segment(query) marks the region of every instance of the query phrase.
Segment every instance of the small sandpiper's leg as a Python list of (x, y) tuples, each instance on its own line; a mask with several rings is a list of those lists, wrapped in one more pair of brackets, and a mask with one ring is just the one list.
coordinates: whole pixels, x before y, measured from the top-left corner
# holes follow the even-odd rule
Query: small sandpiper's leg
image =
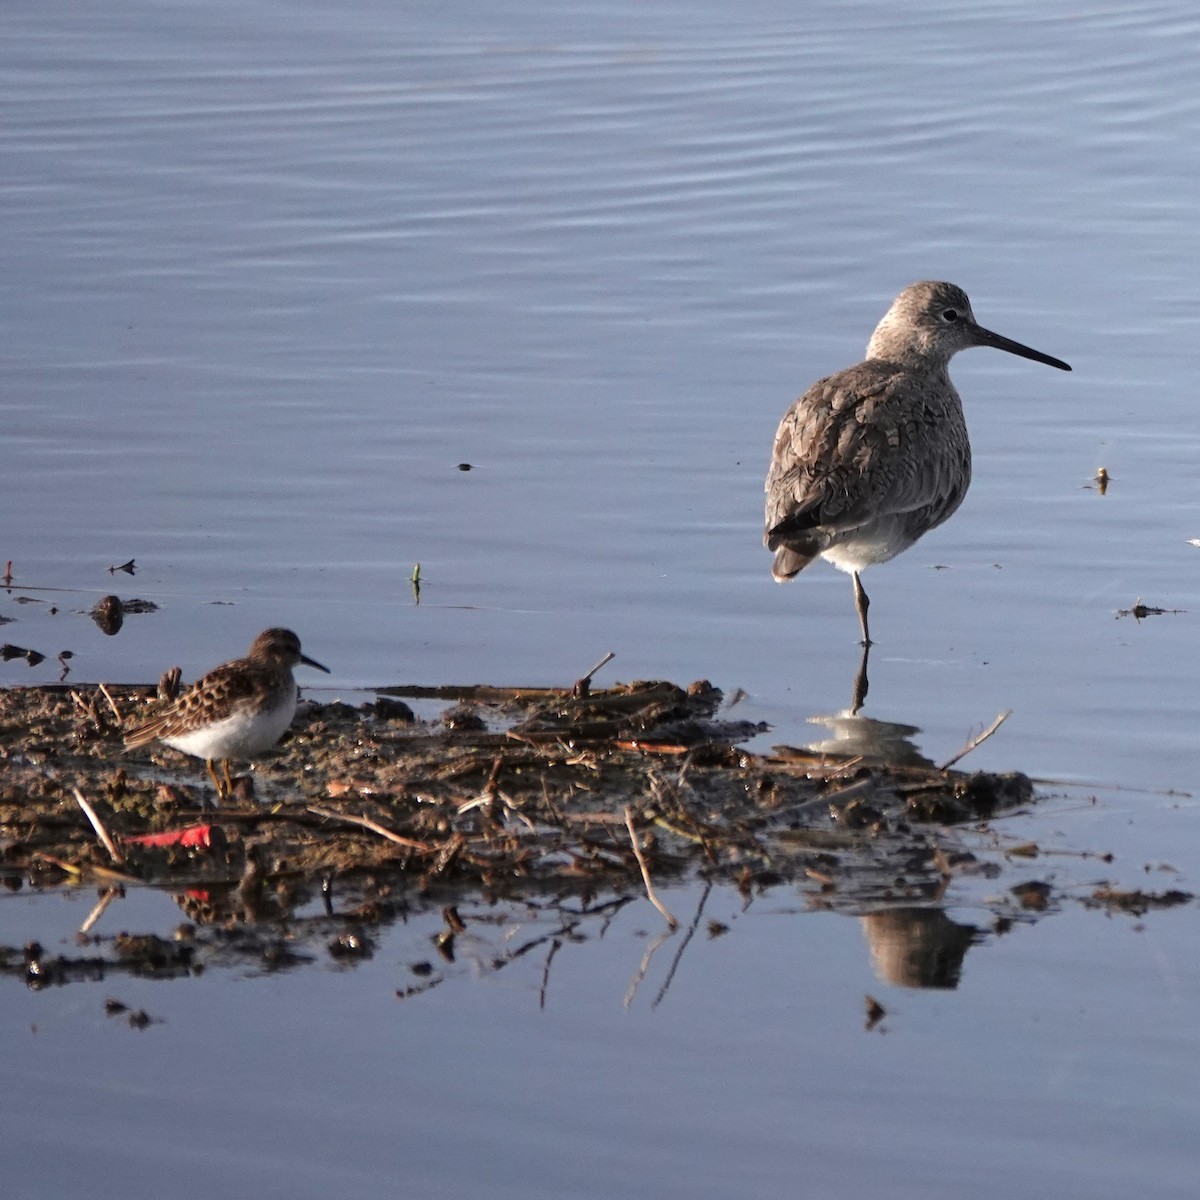
[(872, 643), (869, 635), (867, 614), (869, 606), (869, 600), (862, 586), (858, 572), (854, 572), (852, 576), (854, 589), (856, 609), (859, 617), (862, 634), (862, 646), (869, 647)]
[(216, 788), (218, 801), (224, 798), (224, 785), (215, 767), (215, 760), (210, 759), (205, 760), (206, 769)]

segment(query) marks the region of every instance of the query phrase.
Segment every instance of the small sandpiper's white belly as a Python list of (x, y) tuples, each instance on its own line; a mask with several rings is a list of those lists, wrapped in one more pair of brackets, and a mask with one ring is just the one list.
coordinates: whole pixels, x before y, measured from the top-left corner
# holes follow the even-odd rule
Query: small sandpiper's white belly
[(290, 725), (296, 710), (296, 697), (294, 687), (281, 705), (273, 708), (235, 713), (194, 729), (161, 739), (168, 745), (190, 755), (207, 760), (243, 760), (257, 757), (273, 747)]

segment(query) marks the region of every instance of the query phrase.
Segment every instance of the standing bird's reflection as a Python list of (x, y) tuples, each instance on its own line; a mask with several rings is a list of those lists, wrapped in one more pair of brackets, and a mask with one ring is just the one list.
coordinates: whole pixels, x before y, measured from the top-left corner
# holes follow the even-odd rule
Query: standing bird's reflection
[(852, 576), (863, 644), (869, 645), (868, 600), (859, 578), (862, 569), (891, 559), (952, 515), (962, 502), (971, 480), (971, 451), (960, 397), (948, 375), (949, 360), (956, 352), (975, 346), (990, 346), (1067, 371), (1069, 364), (984, 329), (977, 323), (964, 290), (947, 282), (926, 281), (910, 285), (897, 297), (873, 333), (864, 362), (815, 383), (793, 405), (778, 427), (767, 482), (765, 545), (776, 554), (771, 571), (777, 581), (789, 580), (819, 555)]
[(898, 986), (917, 988), (952, 989), (957, 988), (966, 951), (981, 937), (976, 927), (955, 922), (940, 908), (904, 908), (900, 907), (864, 915), (861, 919), (875, 970), (880, 979)]
[(808, 723), (825, 727), (829, 735), (808, 745), (807, 750), (836, 758), (859, 759), (867, 763), (898, 767), (904, 766), (926, 768), (934, 766), (933, 762), (921, 753), (913, 739), (921, 730), (916, 726), (866, 717), (850, 713), (811, 716)]

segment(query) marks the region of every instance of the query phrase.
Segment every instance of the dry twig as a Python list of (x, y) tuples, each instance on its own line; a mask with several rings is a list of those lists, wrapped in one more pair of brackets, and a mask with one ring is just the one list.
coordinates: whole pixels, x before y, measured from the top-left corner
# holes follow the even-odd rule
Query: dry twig
[(123, 717), (114, 699), (106, 685), (102, 682), (97, 685), (99, 690), (106, 700), (116, 719), (119, 724), (123, 723)]
[(78, 788), (72, 788), (74, 797), (92, 825), (97, 835), (114, 862), (124, 865), (124, 859), (96, 812)]
[(648, 899), (657, 909), (667, 922), (671, 930), (675, 930), (678, 926), (678, 922), (657, 897), (652, 884), (648, 864), (639, 844), (634, 823), (634, 816), (632, 807), (626, 805), (624, 810), (625, 822), (629, 832), (632, 848), (640, 869)]
[(398, 845), (424, 853), (431, 854), (435, 852), (436, 848), (424, 842), (404, 837), (365, 816), (360, 817), (336, 812), (316, 805), (308, 805), (307, 811), (322, 817), (355, 825), (366, 829)]
[(973, 739), (957, 753), (939, 766), (939, 770), (944, 771), (956, 764), (994, 734), (1014, 711), (1010, 709), (1003, 712), (986, 729)]
[(588, 696), (592, 679), (598, 671), (615, 657), (615, 652), (609, 651), (587, 672), (573, 685), (572, 693), (575, 697), (582, 698)]

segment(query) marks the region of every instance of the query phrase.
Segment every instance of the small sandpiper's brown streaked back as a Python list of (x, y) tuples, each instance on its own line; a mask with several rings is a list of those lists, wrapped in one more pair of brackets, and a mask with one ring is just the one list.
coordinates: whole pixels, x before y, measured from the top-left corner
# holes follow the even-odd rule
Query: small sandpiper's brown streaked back
[[(138, 749), (156, 740), (192, 756), (203, 758), (221, 800), (229, 796), (233, 787), (229, 763), (258, 757), (272, 748), (288, 728), (296, 712), (297, 690), (292, 668), (302, 663), (328, 673), (328, 668), (303, 654), (297, 635), (288, 629), (270, 628), (257, 635), (245, 657), (227, 662), (207, 673), (156, 716), (131, 728), (125, 736), (125, 749)], [(213, 764), (222, 762), (223, 778), (219, 776)]]
[(791, 406), (777, 430), (767, 484), (765, 545), (775, 553), (772, 573), (777, 582), (791, 579), (818, 555), (852, 575), (864, 646), (870, 644), (867, 616), (868, 600), (859, 577), (865, 567), (890, 560), (951, 516), (960, 505), (971, 481), (971, 450), (960, 397), (948, 375), (949, 360), (957, 351), (987, 345), (1069, 372), (1069, 364), (987, 330), (977, 323), (965, 291), (949, 282), (927, 281), (913, 284), (899, 294), (872, 334), (864, 362), (816, 382)]

